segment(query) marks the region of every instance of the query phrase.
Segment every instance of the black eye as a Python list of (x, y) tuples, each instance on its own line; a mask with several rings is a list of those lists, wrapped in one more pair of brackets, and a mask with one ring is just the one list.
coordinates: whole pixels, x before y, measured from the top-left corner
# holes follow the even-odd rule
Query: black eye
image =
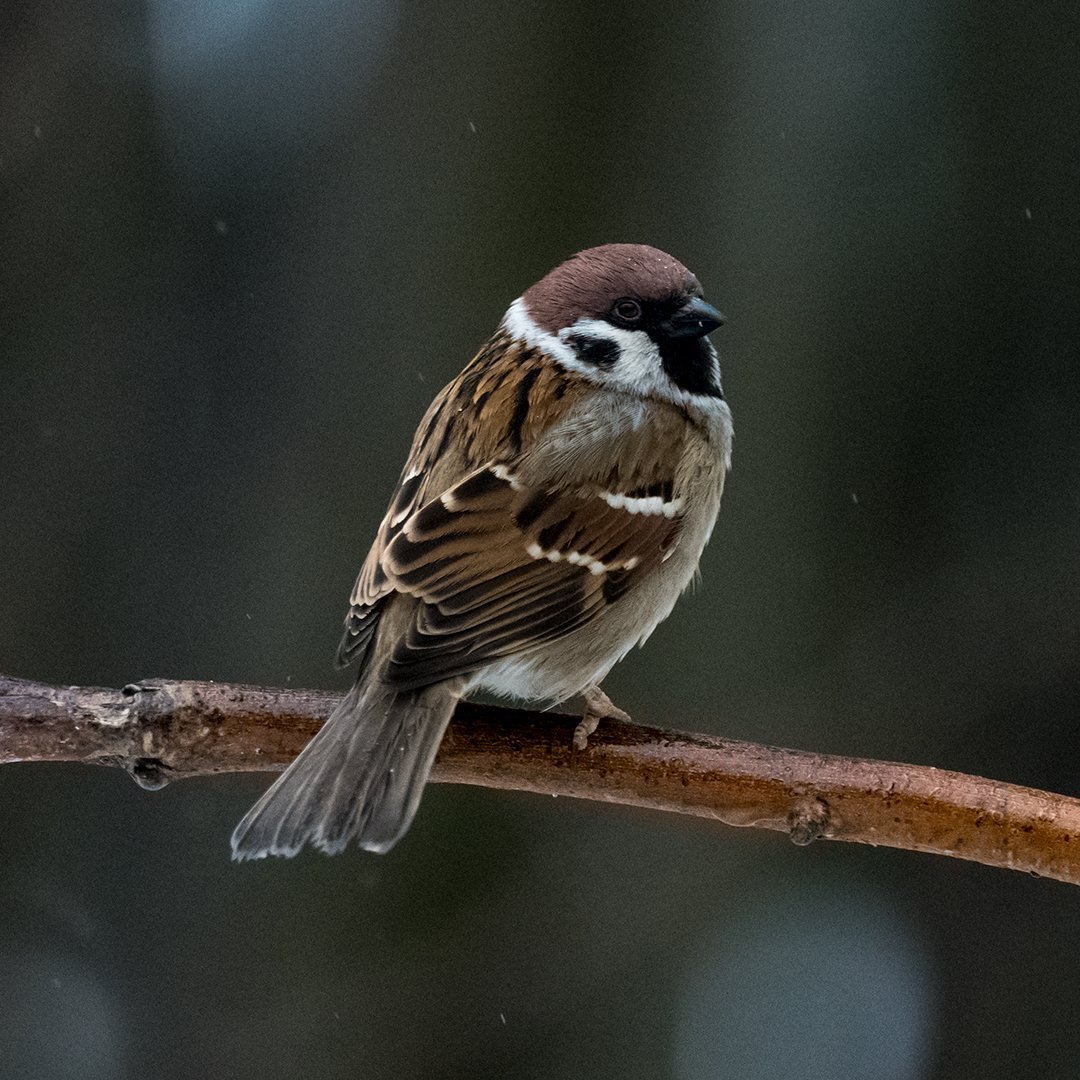
[(628, 298), (624, 298), (616, 301), (613, 307), (612, 311), (618, 320), (625, 323), (634, 323), (640, 320), (642, 313), (641, 305), (635, 300)]

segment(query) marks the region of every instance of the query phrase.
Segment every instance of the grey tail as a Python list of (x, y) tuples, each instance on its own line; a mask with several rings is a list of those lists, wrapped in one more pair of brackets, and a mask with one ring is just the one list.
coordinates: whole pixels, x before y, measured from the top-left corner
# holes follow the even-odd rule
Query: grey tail
[(293, 857), (307, 842), (328, 854), (340, 853), (354, 838), (363, 849), (386, 852), (405, 834), (414, 816), (443, 735), (460, 694), (445, 683), (401, 693), (360, 680), (342, 700), (315, 737), (238, 824), (232, 835), (232, 857), (238, 861), (276, 855)]

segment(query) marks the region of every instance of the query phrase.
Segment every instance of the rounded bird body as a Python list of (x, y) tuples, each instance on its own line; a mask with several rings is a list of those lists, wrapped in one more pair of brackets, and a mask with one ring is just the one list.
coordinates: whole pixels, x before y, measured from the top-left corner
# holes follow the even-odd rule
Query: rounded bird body
[(306, 842), (333, 853), (355, 840), (369, 850), (386, 851), (406, 832), (447, 724), (459, 698), (476, 687), (514, 698), (561, 700), (584, 693), (588, 707), (574, 744), (581, 745), (609, 704), (598, 685), (615, 663), (650, 635), (692, 579), (716, 519), (731, 451), (731, 416), (721, 390), (717, 355), (706, 337), (722, 319), (702, 298), (696, 278), (673, 258), (642, 244), (592, 248), (563, 263), (511, 305), (494, 337), (436, 398), (418, 427), (406, 466), (352, 594), (339, 661), (359, 664), (356, 684), (309, 745), (238, 826), (233, 837), (234, 858), (295, 854)]

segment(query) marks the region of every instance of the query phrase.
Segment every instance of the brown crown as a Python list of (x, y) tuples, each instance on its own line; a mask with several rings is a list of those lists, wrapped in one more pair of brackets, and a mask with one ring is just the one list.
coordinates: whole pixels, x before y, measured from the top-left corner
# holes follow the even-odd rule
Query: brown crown
[(532, 318), (543, 331), (554, 332), (571, 325), (580, 318), (604, 318), (617, 299), (628, 297), (643, 301), (660, 301), (701, 295), (701, 288), (695, 276), (673, 257), (651, 246), (636, 244), (608, 244), (581, 251), (558, 266), (525, 292), (523, 299)]

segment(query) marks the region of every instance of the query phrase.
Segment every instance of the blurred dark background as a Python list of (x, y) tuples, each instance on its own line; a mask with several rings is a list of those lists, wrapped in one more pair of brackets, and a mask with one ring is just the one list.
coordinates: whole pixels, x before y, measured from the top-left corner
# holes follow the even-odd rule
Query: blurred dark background
[[(0, 671), (51, 682), (114, 685), (153, 675), (345, 688), (331, 663), (347, 595), (423, 409), (525, 287), (574, 250), (609, 240), (655, 243), (689, 264), (731, 322), (716, 335), (737, 430), (734, 469), (700, 589), (607, 683), (612, 696), (640, 720), (817, 750), (927, 763), (1080, 795), (1080, 137), (1080, 17), (1075, 4), (759, 2), (617, 5), (228, 0), (8, 0), (0, 19)], [(607, 1078), (1066, 1077), (1080, 1072), (1080, 892), (1068, 886), (934, 857), (826, 843), (798, 850), (780, 837), (605, 806), (443, 786), (430, 789), (413, 830), (392, 854), (230, 865), (228, 833), (269, 778), (225, 777), (145, 793), (116, 771), (28, 764), (0, 769), (0, 1073), (6, 1078)]]

